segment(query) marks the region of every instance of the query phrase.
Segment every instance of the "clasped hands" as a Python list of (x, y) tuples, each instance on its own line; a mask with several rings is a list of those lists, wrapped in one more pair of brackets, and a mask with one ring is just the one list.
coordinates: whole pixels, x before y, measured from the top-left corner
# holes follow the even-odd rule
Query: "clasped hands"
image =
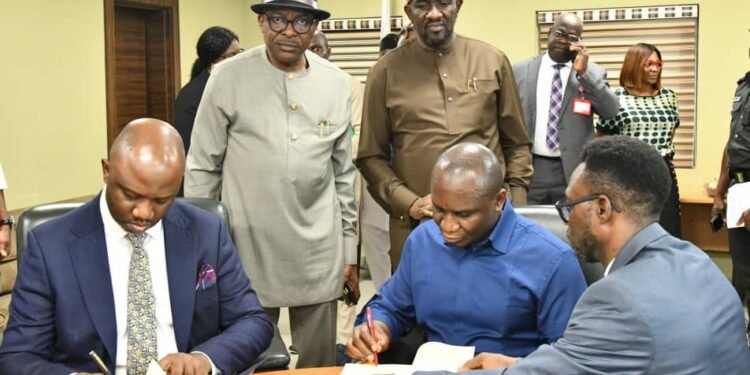
[(419, 198), (415, 201), (414, 201), (409, 209), (409, 214), (412, 219), (417, 220), (421, 220), (425, 218), (431, 218), (433, 215), (433, 209), (431, 197), (431, 194), (426, 195), (426, 196)]

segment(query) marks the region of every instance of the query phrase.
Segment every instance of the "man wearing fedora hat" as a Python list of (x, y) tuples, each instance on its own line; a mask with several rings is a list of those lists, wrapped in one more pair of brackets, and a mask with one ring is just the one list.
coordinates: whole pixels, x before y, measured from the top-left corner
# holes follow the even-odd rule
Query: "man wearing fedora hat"
[(243, 265), (252, 279), (259, 298), (273, 322), (278, 322), (280, 307), (288, 307), (293, 342), (299, 354), (297, 367), (333, 366), (335, 357), (336, 299), (341, 296), (345, 281), (349, 281), (359, 293), (356, 260), (357, 233), (354, 194), (355, 169), (351, 159), (351, 90), (349, 77), (333, 64), (307, 50), (320, 21), (331, 15), (320, 9), (315, 0), (265, 0), (253, 6), (265, 44), (217, 64), (212, 72), (198, 110), (186, 167), (185, 196), (219, 198), (229, 206), (233, 235)]

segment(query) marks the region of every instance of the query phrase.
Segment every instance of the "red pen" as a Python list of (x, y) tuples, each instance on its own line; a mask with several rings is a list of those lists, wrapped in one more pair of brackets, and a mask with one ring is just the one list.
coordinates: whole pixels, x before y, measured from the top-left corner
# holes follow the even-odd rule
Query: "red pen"
[[(371, 335), (373, 339), (377, 340), (375, 333), (375, 328), (371, 309), (369, 306), (366, 308), (367, 322), (368, 328)], [(373, 353), (374, 360), (374, 364), (378, 366), (378, 357), (377, 353)]]

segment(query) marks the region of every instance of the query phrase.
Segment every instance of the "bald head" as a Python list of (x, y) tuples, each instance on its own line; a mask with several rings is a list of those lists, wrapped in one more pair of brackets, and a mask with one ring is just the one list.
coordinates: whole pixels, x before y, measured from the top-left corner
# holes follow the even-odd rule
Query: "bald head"
[(331, 48), (329, 47), (328, 40), (326, 36), (323, 32), (318, 29), (314, 33), (310, 44), (308, 49), (321, 57), (327, 60), (330, 58), (331, 52)]
[(459, 247), (467, 247), (480, 242), (487, 238), (500, 219), (506, 196), (505, 191), (502, 187), (503, 181), (502, 171), (497, 158), (489, 149), (482, 145), (471, 143), (463, 143), (447, 149), (438, 159), (432, 173), (431, 197), (433, 206), (433, 219), (439, 227), (446, 243)]
[(102, 160), (104, 179), (107, 186), (106, 199), (113, 218), (128, 232), (142, 232), (155, 224), (164, 216), (171, 205), (180, 186), (185, 165), (185, 154), (182, 141), (176, 130), (168, 123), (154, 119), (146, 118), (132, 121), (123, 128), (110, 149), (109, 160)]
[(474, 184), (478, 194), (484, 196), (493, 196), (499, 192), (503, 186), (504, 177), (498, 160), (494, 153), (486, 147), (475, 143), (461, 143), (446, 150), (438, 159), (432, 173), (432, 187), (444, 180), (453, 181), (470, 179)]
[(583, 29), (583, 22), (581, 18), (577, 14), (573, 13), (563, 13), (556, 17), (553, 27), (558, 27), (565, 26), (582, 31)]
[(110, 162), (123, 158), (132, 163), (137, 163), (145, 167), (153, 168), (161, 170), (176, 166), (184, 170), (185, 156), (184, 147), (179, 133), (169, 124), (160, 120), (149, 118), (143, 118), (132, 121), (125, 126), (112, 145), (109, 156)]

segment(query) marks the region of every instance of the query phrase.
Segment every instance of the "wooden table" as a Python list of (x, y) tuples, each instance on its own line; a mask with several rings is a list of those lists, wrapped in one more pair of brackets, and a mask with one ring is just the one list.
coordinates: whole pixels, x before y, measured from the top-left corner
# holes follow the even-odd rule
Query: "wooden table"
[(339, 375), (344, 367), (322, 367), (320, 368), (313, 368), (299, 369), (279, 371), (267, 372), (261, 373), (264, 375)]
[(680, 197), (682, 217), (682, 222), (681, 226), (683, 238), (693, 243), (700, 248), (706, 251), (728, 252), (728, 233), (726, 228), (723, 228), (719, 231), (715, 233), (711, 231), (709, 222), (711, 215), (711, 210), (713, 203), (713, 198), (707, 194), (704, 187), (700, 186), (680, 186)]

